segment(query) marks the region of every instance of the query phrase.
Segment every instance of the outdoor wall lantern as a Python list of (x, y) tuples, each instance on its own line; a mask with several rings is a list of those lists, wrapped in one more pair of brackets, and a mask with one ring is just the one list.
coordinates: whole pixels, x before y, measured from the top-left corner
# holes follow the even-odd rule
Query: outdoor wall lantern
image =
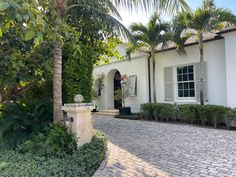
[(74, 120), (73, 117), (68, 117), (67, 112), (63, 111), (63, 115), (64, 119), (62, 120), (65, 126), (70, 128), (71, 127)]

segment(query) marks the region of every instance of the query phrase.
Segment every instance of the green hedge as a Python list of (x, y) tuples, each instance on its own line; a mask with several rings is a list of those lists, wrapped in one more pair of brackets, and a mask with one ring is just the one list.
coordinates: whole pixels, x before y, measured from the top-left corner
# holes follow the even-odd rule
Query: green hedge
[(37, 156), (31, 153), (27, 153), (23, 154), (13, 150), (9, 150), (6, 148), (0, 148), (1, 151), (0, 156), (0, 176), (4, 177), (25, 176), (47, 176), (64, 177), (68, 176), (69, 177), (73, 176), (84, 177), (89, 177), (93, 175), (105, 157), (106, 151), (106, 144), (107, 140), (105, 135), (101, 132), (96, 132), (92, 140), (89, 144), (83, 146), (77, 151), (72, 154), (68, 154), (62, 158), (56, 157), (52, 157), (48, 158), (44, 156)]
[(205, 105), (203, 106), (195, 104), (182, 104), (180, 105), (164, 103), (149, 103), (141, 105), (141, 110), (140, 112), (141, 118), (149, 120), (164, 121), (175, 121), (193, 124), (196, 124), (204, 126), (209, 125), (207, 126), (212, 126), (216, 128), (221, 124), (224, 123), (229, 129), (230, 120), (235, 119), (236, 117), (236, 110), (231, 108), (222, 106), (214, 105)]
[(73, 102), (74, 96), (77, 94), (81, 94), (84, 98), (84, 102), (91, 102), (92, 100), (92, 90), (93, 78), (92, 74), (95, 61), (95, 57), (96, 57), (91, 46), (83, 44), (82, 42), (77, 44), (75, 43), (69, 42), (64, 45), (63, 52), (63, 76), (62, 74), (63, 82), (63, 102), (65, 103), (69, 103)]

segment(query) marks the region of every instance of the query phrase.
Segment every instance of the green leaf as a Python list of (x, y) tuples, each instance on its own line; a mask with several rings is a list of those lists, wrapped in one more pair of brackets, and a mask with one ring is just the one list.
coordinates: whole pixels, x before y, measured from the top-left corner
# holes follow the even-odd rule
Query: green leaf
[(0, 2), (0, 11), (4, 11), (5, 10), (9, 7), (9, 3), (5, 2)]
[(2, 31), (0, 27), (0, 37), (2, 37)]
[(31, 40), (35, 35), (35, 31), (33, 30), (28, 31), (25, 35), (25, 41)]

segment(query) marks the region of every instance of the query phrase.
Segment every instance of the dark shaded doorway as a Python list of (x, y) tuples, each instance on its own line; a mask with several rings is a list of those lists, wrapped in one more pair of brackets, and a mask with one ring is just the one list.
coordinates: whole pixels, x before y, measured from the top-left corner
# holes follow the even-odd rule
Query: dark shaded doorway
[[(121, 90), (121, 75), (119, 71), (116, 71), (116, 72), (114, 76), (114, 96), (117, 90)], [(122, 106), (122, 99), (118, 100), (114, 100), (114, 108), (117, 109), (121, 108)]]

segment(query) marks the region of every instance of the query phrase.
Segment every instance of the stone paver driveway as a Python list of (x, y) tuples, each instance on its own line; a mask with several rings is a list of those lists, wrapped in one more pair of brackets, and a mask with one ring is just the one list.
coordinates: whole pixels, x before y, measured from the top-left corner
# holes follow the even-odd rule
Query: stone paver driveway
[(109, 176), (114, 177), (146, 176), (147, 177), (160, 176), (167, 177), (165, 176), (181, 177), (204, 176), (227, 177), (236, 176), (236, 131), (231, 131), (219, 130), (195, 127), (187, 125), (178, 125), (152, 122), (117, 119), (110, 117), (95, 116), (95, 128), (103, 130), (109, 137), (108, 150), (107, 158), (103, 163), (93, 177), (105, 177)]

